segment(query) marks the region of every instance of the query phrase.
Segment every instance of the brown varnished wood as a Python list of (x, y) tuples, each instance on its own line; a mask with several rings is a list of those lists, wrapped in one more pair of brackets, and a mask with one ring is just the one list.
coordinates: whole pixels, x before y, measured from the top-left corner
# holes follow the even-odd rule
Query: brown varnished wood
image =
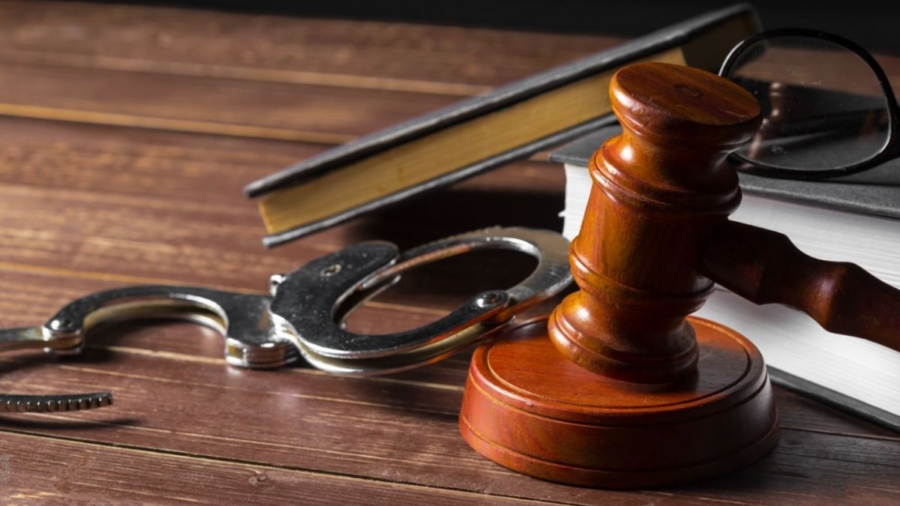
[(718, 226), (711, 237), (703, 257), (702, 273), (706, 276), (756, 304), (781, 303), (802, 310), (814, 318), (822, 327), (830, 332), (864, 338), (900, 352), (900, 291), (885, 283), (855, 264), (847, 262), (827, 262), (810, 257), (796, 248), (787, 236), (761, 228), (737, 222), (727, 222)]
[[(338, 379), (303, 367), (267, 372), (238, 371), (223, 364), (220, 336), (190, 324), (117, 327), (96, 335), (83, 356), (59, 361), (46, 357), (4, 357), (0, 370), (3, 389), (20, 392), (58, 392), (89, 385), (113, 389), (118, 401), (110, 410), (35, 417), (17, 415), (0, 418), (0, 456), (9, 455), (9, 481), (0, 485), (0, 504), (235, 503), (507, 504), (521, 502), (563, 504), (825, 504), (836, 501), (891, 505), (899, 495), (896, 460), (900, 439), (885, 430), (776, 387), (783, 443), (759, 463), (721, 478), (680, 488), (624, 492), (568, 487), (507, 471), (468, 449), (455, 428), (469, 359), (465, 354), (422, 370), (382, 378)], [(562, 205), (564, 177), (557, 164), (516, 163), (431, 196), (268, 252), (257, 245), (262, 232), (255, 209), (240, 196), (242, 184), (325, 149), (320, 145), (31, 120), (0, 119), (0, 326), (22, 326), (41, 321), (67, 300), (98, 290), (160, 280), (263, 293), (267, 275), (362, 239), (387, 239), (409, 246), (454, 233), (499, 223), (554, 228)], [(0, 3), (0, 61), (34, 67), (115, 71), (131, 76), (121, 86), (147, 87), (146, 74), (205, 77), (213, 85), (228, 78), (265, 94), (256, 81), (285, 74), (253, 73), (256, 69), (289, 71), (286, 81), (371, 94), (345, 124), (362, 133), (368, 126), (395, 120), (373, 104), (382, 89), (414, 101), (416, 94), (470, 92), (511, 80), (609, 46), (609, 38), (338, 20), (322, 20), (117, 4), (29, 1)], [(442, 270), (412, 292), (388, 292), (358, 313), (360, 328), (374, 330), (417, 325), (448, 310), (469, 287), (470, 271)], [(22, 103), (37, 106), (53, 105), (60, 99), (34, 89)], [(487, 284), (505, 279), (489, 264), (474, 271)], [(102, 85), (80, 97), (102, 107)], [(333, 105), (320, 111), (301, 109), (299, 115), (313, 115), (342, 113)], [(190, 114), (215, 117), (206, 100)], [(235, 73), (215, 74), (220, 67), (238, 67)]]
[[(446, 505), (469, 505), (476, 501), (483, 504), (520, 506), (546, 504), (542, 501), (499, 497), (487, 498), (481, 493), (470, 491), (464, 492), (410, 484), (385, 485), (368, 479), (321, 474), (299, 469), (282, 468), (258, 464), (160, 454), (127, 448), (106, 448), (64, 440), (38, 446), (36, 451), (30, 449), (43, 438), (17, 434), (6, 436), (8, 447), (4, 492), (15, 498), (17, 504), (141, 504), (151, 500), (153, 504), (217, 504), (224, 496), (242, 504), (304, 504), (313, 505), (336, 504), (359, 501), (369, 505), (417, 505), (433, 501)], [(28, 476), (44, 476), (41, 487)], [(96, 458), (101, 451), (105, 455), (102, 462)]]
[[(453, 103), (460, 97), (426, 94), (411, 94), (386, 90), (366, 90), (276, 82), (249, 83), (245, 81), (191, 76), (129, 73), (121, 71), (50, 67), (22, 64), (5, 64), (0, 61), (0, 113), (7, 115), (171, 130), (329, 144), (339, 144), (361, 135)], [(344, 107), (350, 107), (370, 114), (343, 114)], [(40, 96), (42, 105), (36, 107), (36, 95)]]
[(703, 352), (696, 375), (663, 385), (630, 384), (589, 372), (555, 351), (547, 335), (546, 320), (541, 319), (512, 331), (507, 338), (479, 348), (473, 358), (460, 417), (460, 429), (467, 442), (480, 453), (502, 465), (532, 476), (565, 483), (612, 488), (645, 488), (684, 483), (734, 470), (755, 460), (771, 450), (777, 440), (776, 416), (770, 388), (760, 353), (741, 336), (709, 322), (697, 319), (691, 321)]
[(467, 96), (483, 93), (494, 87), (618, 44), (623, 39), (609, 36), (560, 34), (345, 19), (306, 18), (260, 14), (252, 15), (212, 10), (168, 8), (121, 4), (100, 9), (90, 3), (4, 0), (0, 5), (0, 61), (23, 62), (144, 73), (203, 75), (222, 79), (273, 80), (329, 86)]
[(597, 37), (565, 37), (449, 27), (432, 27), (338, 20), (296, 19), (274, 16), (258, 16), (248, 23), (245, 16), (220, 12), (121, 6), (110, 8), (105, 15), (95, 16), (93, 8), (70, 3), (0, 2), (0, 114), (26, 117), (328, 144), (337, 144), (468, 97), (481, 94), (493, 87), (613, 45), (616, 39)]
[[(443, 489), (477, 491), (489, 488), (491, 494), (591, 505), (606, 501), (636, 505), (653, 498), (667, 502), (689, 504), (704, 497), (774, 503), (791, 498), (795, 490), (805, 490), (811, 500), (826, 498), (815, 484), (839, 483), (873, 500), (889, 498), (898, 489), (895, 483), (876, 488), (879, 478), (893, 471), (883, 452), (900, 452), (900, 443), (874, 440), (854, 446), (854, 438), (802, 432), (791, 436), (793, 444), (759, 465), (720, 481), (656, 494), (613, 494), (603, 491), (583, 491), (538, 481), (500, 468), (466, 448), (454, 429), (465, 370), (442, 364), (438, 368), (454, 368), (458, 374), (440, 378), (428, 369), (400, 378), (338, 380), (312, 371), (229, 371), (224, 362), (214, 362), (219, 351), (208, 347), (207, 354), (185, 354), (182, 359), (162, 353), (137, 353), (142, 348), (156, 350), (176, 339), (203, 340), (213, 336), (195, 335), (186, 324), (156, 328), (130, 328), (116, 336), (106, 334), (84, 358), (60, 365), (31, 363), (3, 365), (3, 388), (31, 381), (41, 381), (43, 390), (52, 391), (71, 385), (113, 386), (117, 396), (117, 410), (61, 416), (44, 416), (30, 422), (26, 416), (0, 418), (1, 429), (86, 442), (101, 452), (108, 445), (161, 450), (186, 457), (203, 456), (253, 465), (269, 463), (278, 467), (400, 481)], [(852, 455), (858, 469), (870, 470), (856, 477), (841, 479), (841, 464), (830, 459)], [(144, 395), (158, 395), (168, 400), (148, 411)], [(265, 418), (266, 430), (249, 430)], [(815, 416), (827, 422), (828, 413), (819, 409)], [(150, 345), (155, 337), (165, 339), (155, 346)], [(271, 416), (273, 409), (289, 416)], [(95, 454), (93, 461), (108, 461)], [(211, 360), (200, 362), (192, 359), (207, 357)]]
[(683, 317), (700, 307), (714, 285), (698, 272), (703, 245), (712, 228), (736, 208), (740, 199), (737, 176), (723, 159), (734, 147), (750, 139), (760, 120), (760, 108), (751, 94), (731, 82), (714, 79), (686, 67), (644, 64), (630, 66), (617, 74), (609, 88), (615, 111), (623, 125), (624, 134), (606, 143), (591, 160), (591, 172), (594, 182), (580, 235), (573, 241), (570, 254), (573, 273), (581, 291), (567, 298), (551, 320), (551, 336), (561, 352), (580, 365), (595, 372), (630, 381), (664, 382), (692, 372), (697, 355), (692, 332)]
[(581, 231), (570, 247), (570, 264), (580, 290), (568, 296), (549, 317), (513, 331), (506, 340), (481, 346), (472, 359), (459, 425), (465, 440), (478, 452), (504, 466), (539, 478), (580, 485), (611, 488), (641, 488), (685, 483), (721, 474), (747, 465), (771, 451), (778, 439), (777, 415), (762, 356), (747, 339), (726, 328), (704, 320), (685, 318), (701, 306), (715, 285), (699, 272), (705, 243), (717, 225), (723, 223), (741, 201), (736, 173), (724, 163), (728, 153), (751, 138), (760, 121), (760, 107), (753, 96), (733, 83), (703, 71), (666, 64), (645, 63), (627, 66), (615, 75), (609, 89), (624, 134), (605, 143), (590, 162), (593, 185)]
[[(562, 206), (563, 173), (550, 164), (530, 162), (514, 163), (475, 180), (457, 185), (455, 191), (408, 203), (342, 227), (319, 233), (314, 241), (303, 241), (270, 251), (260, 248), (260, 219), (254, 203), (240, 197), (243, 186), (258, 177), (321, 151), (322, 147), (256, 140), (201, 136), (0, 118), (0, 267), (26, 266), (60, 274), (87, 275), (128, 283), (200, 284), (230, 289), (266, 292), (266, 281), (272, 272), (288, 272), (309, 260), (361, 240), (391, 240), (407, 248), (463, 231), (534, 218), (533, 225), (551, 228), (559, 225), (554, 213), (545, 211)], [(456, 280), (415, 296), (415, 306), (447, 309), (446, 290), (478, 276), (456, 276)], [(433, 205), (446, 206), (445, 220), (437, 223), (429, 218)]]

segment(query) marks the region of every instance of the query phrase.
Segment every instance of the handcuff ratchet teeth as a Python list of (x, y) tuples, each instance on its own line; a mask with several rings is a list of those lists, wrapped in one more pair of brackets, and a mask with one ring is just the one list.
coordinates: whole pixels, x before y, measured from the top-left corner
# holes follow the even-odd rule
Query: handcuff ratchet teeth
[[(394, 244), (374, 241), (356, 244), (312, 261), (286, 275), (275, 275), (270, 281), (271, 296), (240, 293), (194, 287), (155, 285), (134, 286), (97, 292), (70, 302), (39, 328), (0, 329), (0, 351), (38, 349), (53, 354), (78, 354), (91, 328), (131, 320), (151, 318), (181, 319), (196, 322), (217, 330), (225, 337), (225, 361), (234, 366), (263, 369), (281, 367), (302, 357), (313, 366), (332, 373), (350, 375), (373, 375), (397, 372), (433, 363), (501, 331), (519, 313), (559, 292), (572, 281), (567, 259), (568, 242), (556, 232), (522, 228), (493, 228), (450, 237), (400, 253)], [(342, 323), (357, 306), (394, 284), (405, 271), (424, 264), (475, 250), (504, 249), (526, 253), (537, 259), (538, 265), (529, 277), (511, 289), (482, 292), (438, 320), (411, 330), (379, 335), (359, 334), (347, 331)], [(0, 412), (51, 412), (94, 408), (112, 404), (111, 393), (30, 396), (0, 394)]]

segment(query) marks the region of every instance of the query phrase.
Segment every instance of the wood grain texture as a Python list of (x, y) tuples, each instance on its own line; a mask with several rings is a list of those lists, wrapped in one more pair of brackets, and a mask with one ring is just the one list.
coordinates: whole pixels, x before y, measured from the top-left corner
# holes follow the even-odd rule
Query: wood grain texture
[(505, 339), (483, 344), (473, 355), (460, 414), (460, 430), (469, 445), (487, 458), (518, 472), (556, 482), (609, 489), (631, 489), (679, 485), (717, 476), (747, 466), (767, 453), (777, 444), (779, 434), (771, 389), (760, 353), (743, 337), (716, 324), (699, 319), (690, 320), (701, 353), (695, 375), (662, 385), (630, 383), (589, 372), (554, 350), (545, 316), (528, 322), (510, 331)]
[(628, 65), (614, 74), (609, 91), (612, 107), (623, 128), (623, 134), (604, 143), (591, 160), (592, 187), (580, 233), (571, 244), (568, 258), (579, 290), (566, 298), (549, 316), (511, 331), (505, 340), (481, 345), (473, 356), (460, 415), (460, 431), (477, 452), (502, 465), (531, 476), (574, 485), (630, 489), (691, 483), (747, 466), (773, 449), (778, 439), (777, 415), (762, 355), (748, 339), (714, 322), (685, 317), (702, 305), (715, 286), (699, 272), (707, 237), (741, 202), (737, 176), (724, 162), (728, 152), (751, 138), (761, 121), (760, 106), (751, 94), (734, 83), (710, 73), (684, 66), (653, 62)]
[(700, 264), (707, 237), (741, 202), (736, 172), (724, 162), (727, 153), (749, 140), (761, 122), (760, 105), (750, 93), (731, 82), (704, 71), (668, 64), (644, 63), (627, 66), (615, 74), (610, 87), (613, 109), (623, 127), (622, 135), (606, 141), (590, 162), (593, 184), (580, 233), (572, 242), (570, 264), (580, 291), (568, 297), (552, 316), (550, 336), (560, 351), (585, 369), (627, 381), (660, 383), (694, 374), (698, 353), (691, 327), (685, 323), (684, 317), (702, 306), (715, 284), (700, 274)]
[(848, 262), (829, 262), (810, 257), (798, 249), (786, 235), (738, 222), (727, 222), (717, 227), (710, 239), (703, 260), (702, 270), (706, 276), (739, 295), (757, 304), (781, 303), (805, 312), (826, 330), (833, 333), (863, 338), (900, 352), (900, 291), (877, 278), (856, 264)]
[(314, 85), (247, 81), (188, 76), (178, 76), (34, 65), (0, 63), (0, 113), (8, 115), (129, 126), (142, 126), (159, 129), (333, 144), (345, 142), (355, 136), (380, 129), (453, 103), (457, 98), (381, 90), (361, 90)]
[[(10, 505), (41, 503), (94, 504), (98, 505), (151, 502), (155, 504), (220, 504), (223, 497), (242, 504), (303, 504), (318, 505), (356, 502), (374, 505), (418, 505), (432, 500), (449, 505), (468, 505), (474, 502), (501, 505), (547, 504), (543, 502), (497, 497), (488, 498), (480, 494), (398, 483), (375, 482), (371, 480), (253, 464), (166, 454), (123, 448), (107, 448), (76, 442), (51, 440), (34, 451), (28, 450), (39, 437), (8, 434), (0, 447), (8, 460), (3, 464), (8, 477), (4, 487)], [(40, 488), (28, 477), (37, 475), (44, 478)]]
[[(776, 388), (783, 428), (782, 444), (772, 455), (747, 470), (692, 487), (628, 493), (585, 490), (536, 480), (501, 469), (468, 449), (455, 427), (469, 358), (464, 354), (423, 370), (367, 380), (334, 378), (302, 366), (271, 372), (237, 370), (224, 365), (220, 335), (183, 322), (115, 327), (92, 336), (83, 356), (63, 360), (17, 355), (0, 360), (0, 390), (20, 392), (58, 392), (92, 386), (114, 390), (117, 404), (105, 411), (54, 416), (0, 418), (0, 472), (2, 503), (223, 503), (524, 504), (694, 504), (698, 502), (819, 504), (840, 499), (873, 503), (896, 503), (900, 439), (893, 433)], [(157, 281), (264, 292), (268, 276), (358, 240), (382, 238), (409, 247), (450, 234), (497, 224), (559, 228), (564, 178), (558, 167), (535, 162), (516, 163), (449, 189), (268, 252), (258, 244), (263, 232), (253, 205), (239, 194), (245, 183), (324, 149), (322, 144), (174, 132), (34, 119), (0, 118), (0, 327), (39, 324), (65, 301), (103, 288)], [(395, 24), (301, 19), (150, 7), (63, 2), (0, 2), (0, 78), (12, 86), (21, 105), (181, 118), (351, 136), (446, 102), (604, 48), (614, 39)], [(485, 257), (476, 262), (441, 263), (408, 277), (405, 284), (364, 306), (351, 322), (359, 331), (390, 331), (431, 321), (474, 292), (515, 282), (529, 267), (505, 257)], [(274, 89), (287, 94), (295, 85), (331, 98), (329, 108), (293, 109), (297, 116), (267, 116), (279, 104), (262, 96)], [(222, 86), (237, 103), (231, 118), (212, 97), (194, 98), (206, 82)], [(58, 76), (71, 77), (80, 94), (56, 97)], [(151, 82), (158, 87), (142, 105), (133, 88)], [(89, 81), (91, 76), (110, 76), (111, 89)], [(359, 107), (348, 115), (343, 99)], [(410, 103), (390, 112), (393, 101)]]
[[(458, 95), (474, 95), (496, 86), (592, 53), (622, 41), (614, 37), (580, 36), (455, 27), (326, 19), (310, 19), (169, 8), (152, 8), (133, 5), (108, 6), (101, 10), (90, 4), (70, 2), (3, 1), (0, 5), (0, 44), (6, 52), (0, 60), (42, 62), (41, 58), (55, 58), (55, 66), (69, 58), (73, 65), (88, 68), (241, 78), (264, 81), (254, 71), (273, 71), (285, 81), (332, 86)], [(235, 69), (224, 75), (216, 75), (216, 69)]]
[[(302, 20), (273, 16), (245, 16), (227, 13), (112, 5), (100, 14), (95, 7), (61, 2), (3, 2), (0, 15), (0, 109), (0, 114), (48, 119), (331, 144), (336, 144), (449, 104), (463, 97), (480, 94), (495, 86), (611, 46), (616, 39), (597, 37), (566, 37), (470, 29), (326, 20)], [(37, 105), (33, 94), (40, 94), (42, 104)]]
[[(562, 206), (561, 196), (540, 189), (547, 186), (561, 187), (564, 175), (549, 164), (525, 162), (506, 167), (484, 178), (465, 183), (440, 196), (420, 199), (362, 220), (353, 225), (319, 234), (314, 241), (303, 241), (269, 252), (260, 247), (260, 221), (254, 204), (241, 197), (241, 187), (283, 163), (316, 153), (320, 148), (252, 140), (209, 137), (38, 122), (31, 120), (0, 119), (0, 192), (0, 238), (0, 266), (26, 265), (136, 283), (201, 284), (264, 292), (269, 274), (293, 270), (304, 262), (358, 240), (387, 239), (408, 248), (450, 234), (496, 225), (513, 224), (554, 227), (559, 223), (553, 213), (542, 213), (546, 206)], [(437, 227), (427, 227), (430, 206), (446, 207), (448, 220)], [(524, 214), (515, 208), (535, 203), (545, 206)], [(497, 202), (489, 192), (502, 190), (503, 202)], [(413, 218), (417, 228), (404, 223)], [(504, 183), (515, 173), (514, 183)]]
[[(39, 382), (44, 392), (77, 385), (81, 387), (112, 386), (117, 397), (115, 409), (72, 416), (4, 417), (0, 424), (4, 431), (45, 435), (104, 446), (109, 445), (283, 467), (367, 477), (371, 479), (583, 504), (606, 500), (634, 504), (670, 496), (673, 491), (629, 495), (577, 489), (546, 483), (500, 469), (468, 449), (455, 431), (455, 415), (460, 402), (463, 368), (454, 363), (437, 366), (456, 370), (456, 377), (418, 379), (413, 374), (435, 374), (431, 369), (402, 377), (367, 380), (340, 380), (303, 369), (274, 372), (229, 370), (221, 360), (213, 358), (220, 343), (207, 350), (210, 361), (196, 360), (197, 356), (131, 351), (130, 341), (160, 338), (160, 328), (131, 328), (115, 337), (115, 347), (92, 348), (83, 358), (62, 365), (33, 362), (4, 364), (2, 388)], [(784, 435), (788, 443), (757, 465), (723, 479), (680, 489), (670, 502), (690, 503), (708, 495), (725, 499), (740, 490), (745, 501), (779, 503), (801, 491), (809, 503), (861, 490), (862, 498), (887, 500), (898, 493), (896, 485), (878, 484), (893, 473), (900, 442), (823, 434), (800, 430)], [(207, 338), (187, 335), (185, 325), (163, 327), (175, 338)], [(859, 474), (847, 479), (844, 459), (854, 462)], [(101, 336), (101, 344), (114, 336)]]

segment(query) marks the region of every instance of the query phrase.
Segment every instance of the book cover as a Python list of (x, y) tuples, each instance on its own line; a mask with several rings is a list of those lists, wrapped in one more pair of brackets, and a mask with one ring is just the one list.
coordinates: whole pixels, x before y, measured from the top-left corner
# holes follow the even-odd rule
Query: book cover
[(267, 200), (348, 167), (427, 137), (446, 132), (452, 128), (509, 109), (530, 99), (541, 96), (632, 62), (657, 55), (669, 58), (674, 54), (686, 64), (711, 69), (719, 65), (734, 43), (758, 30), (759, 24), (754, 10), (749, 5), (734, 5), (687, 21), (566, 65), (560, 66), (497, 89), (483, 96), (471, 98), (424, 116), (372, 134), (326, 152), (252, 183), (244, 189), (249, 198), (265, 197), (259, 204), (270, 234), (263, 242), (268, 246), (273, 246), (328, 227), (374, 209), (409, 197), (416, 194), (454, 183), (500, 165), (563, 143), (616, 121), (608, 110), (596, 117), (555, 131), (520, 145), (504, 148), (479, 160), (468, 163), (426, 181), (402, 182), (391, 192), (341, 207), (340, 203), (327, 202), (335, 208), (306, 222), (299, 218), (287, 226), (276, 225), (266, 211)]

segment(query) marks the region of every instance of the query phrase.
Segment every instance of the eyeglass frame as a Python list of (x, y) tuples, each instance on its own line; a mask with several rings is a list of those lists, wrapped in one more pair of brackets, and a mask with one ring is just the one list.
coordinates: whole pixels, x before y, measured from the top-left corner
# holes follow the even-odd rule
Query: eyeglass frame
[(825, 169), (805, 170), (790, 169), (773, 166), (746, 158), (734, 152), (729, 158), (736, 163), (736, 169), (751, 174), (774, 178), (810, 180), (821, 180), (857, 174), (873, 168), (887, 161), (900, 157), (900, 109), (888, 78), (882, 67), (866, 49), (850, 40), (838, 35), (813, 29), (795, 28), (781, 28), (761, 32), (743, 40), (732, 48), (722, 63), (718, 75), (726, 78), (745, 49), (763, 40), (784, 37), (804, 37), (826, 41), (849, 50), (861, 58), (873, 72), (887, 101), (889, 128), (888, 139), (879, 151), (865, 160), (842, 167)]

